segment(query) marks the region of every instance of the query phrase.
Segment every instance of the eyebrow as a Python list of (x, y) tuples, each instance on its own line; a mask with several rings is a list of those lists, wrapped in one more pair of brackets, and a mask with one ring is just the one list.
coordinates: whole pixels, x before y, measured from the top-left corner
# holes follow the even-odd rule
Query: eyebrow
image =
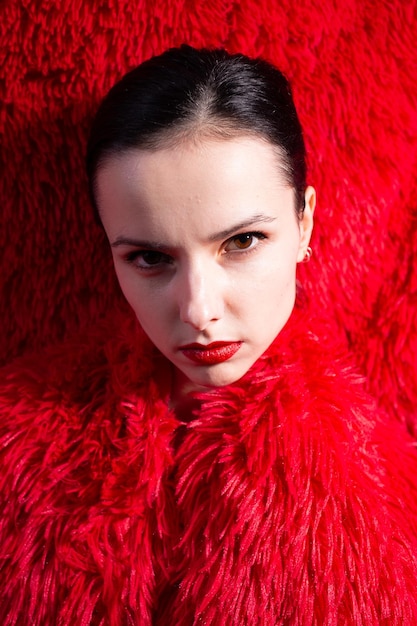
[(208, 241), (215, 241), (226, 238), (236, 232), (258, 223), (270, 223), (276, 220), (276, 217), (272, 217), (262, 214), (257, 214), (227, 229), (220, 231), (209, 236)]
[[(241, 230), (258, 223), (270, 223), (276, 220), (278, 218), (261, 214), (257, 214), (226, 229), (212, 234), (208, 237), (208, 241), (212, 242), (228, 238), (228, 237)], [(155, 250), (165, 250), (169, 247), (158, 241), (132, 239), (132, 238), (121, 236), (111, 243), (111, 247), (115, 248), (124, 245), (128, 245), (133, 247), (154, 249)]]

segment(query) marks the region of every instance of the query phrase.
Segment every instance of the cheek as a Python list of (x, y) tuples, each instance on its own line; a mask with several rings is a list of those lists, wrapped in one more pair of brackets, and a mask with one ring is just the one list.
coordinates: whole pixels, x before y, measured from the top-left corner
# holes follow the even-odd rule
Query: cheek
[(290, 253), (288, 256), (289, 260), (281, 260), (286, 255), (274, 256), (264, 260), (256, 267), (254, 266), (249, 273), (252, 278), (249, 282), (249, 291), (255, 299), (259, 297), (260, 301), (272, 301), (275, 299), (284, 297), (287, 293), (290, 295), (295, 287), (297, 263), (296, 265), (295, 255)]
[(146, 282), (139, 280), (131, 269), (115, 264), (116, 275), (122, 292), (125, 298), (133, 310), (136, 316), (143, 325), (152, 325), (152, 321), (157, 322), (167, 307), (162, 306), (158, 292), (147, 287)]
[(275, 258), (267, 268), (264, 267), (257, 272), (252, 272), (251, 288), (244, 291), (244, 296), (241, 300), (242, 304), (246, 309), (251, 319), (259, 324), (267, 326), (271, 324), (270, 330), (275, 327), (274, 320), (279, 324), (282, 317), (286, 317), (291, 311), (294, 304), (296, 292), (296, 263), (292, 261), (287, 263), (283, 263)]
[(137, 291), (128, 291), (123, 294), (133, 311), (142, 328), (151, 340), (157, 345), (167, 336), (167, 332), (172, 326), (167, 307), (166, 302), (162, 302), (157, 298), (153, 298), (147, 297)]

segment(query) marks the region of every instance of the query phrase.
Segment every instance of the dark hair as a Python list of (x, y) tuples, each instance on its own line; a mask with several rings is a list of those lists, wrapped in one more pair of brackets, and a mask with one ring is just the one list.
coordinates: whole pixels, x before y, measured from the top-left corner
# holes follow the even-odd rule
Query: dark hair
[(86, 162), (91, 196), (95, 206), (95, 181), (98, 168), (110, 156), (135, 148), (156, 148), (177, 142), (183, 137), (210, 135), (225, 137), (248, 134), (262, 137), (277, 148), (284, 178), (295, 190), (297, 215), (302, 214), (304, 207), (304, 193), (306, 185), (306, 168), (305, 147), (301, 127), (293, 101), (289, 83), (282, 73), (271, 64), (261, 59), (251, 59), (242, 54), (230, 54), (223, 50), (195, 49), (187, 45), (169, 50), (144, 62), (124, 76), (109, 92), (102, 102), (94, 119), (88, 144)]

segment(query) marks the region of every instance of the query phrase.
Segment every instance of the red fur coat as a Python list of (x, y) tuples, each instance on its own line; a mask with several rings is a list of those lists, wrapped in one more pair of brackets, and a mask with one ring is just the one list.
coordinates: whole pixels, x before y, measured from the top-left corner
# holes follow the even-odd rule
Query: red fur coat
[(167, 406), (169, 367), (129, 321), (115, 336), (107, 329), (100, 345), (99, 332), (80, 343), (47, 353), (42, 359), (27, 359), (7, 370), (2, 379), (0, 437), (1, 474), (0, 563), (0, 623), (4, 626), (151, 626), (188, 626), (200, 624), (212, 626), (331, 626), (417, 625), (417, 461), (413, 444), (399, 426), (386, 422), (363, 393), (361, 383), (344, 361), (337, 358), (331, 342), (318, 339), (317, 323), (311, 333), (297, 312), (270, 349), (241, 381), (203, 398), (193, 420), (180, 422)]

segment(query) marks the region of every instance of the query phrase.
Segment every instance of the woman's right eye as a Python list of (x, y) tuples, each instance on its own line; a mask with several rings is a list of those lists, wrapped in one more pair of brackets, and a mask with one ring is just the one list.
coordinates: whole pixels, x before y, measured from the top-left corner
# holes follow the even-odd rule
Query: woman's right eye
[(127, 261), (131, 264), (141, 269), (155, 269), (159, 266), (164, 264), (168, 264), (172, 262), (172, 259), (168, 255), (161, 252), (149, 250), (140, 250), (129, 253), (126, 257)]

